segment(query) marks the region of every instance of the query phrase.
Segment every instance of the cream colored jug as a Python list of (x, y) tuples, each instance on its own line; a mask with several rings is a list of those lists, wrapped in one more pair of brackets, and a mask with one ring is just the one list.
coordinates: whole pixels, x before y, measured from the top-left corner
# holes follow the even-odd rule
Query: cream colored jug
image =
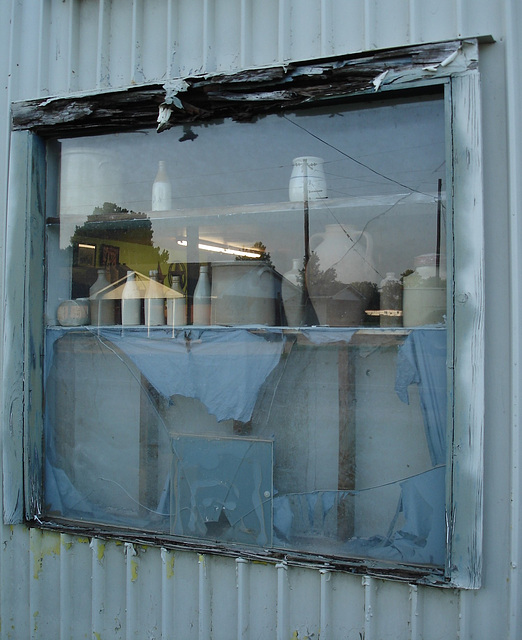
[(335, 268), (338, 282), (346, 284), (357, 282), (371, 282), (376, 283), (379, 279), (379, 273), (374, 269), (373, 252), (373, 241), (371, 236), (368, 232), (355, 230), (346, 225), (333, 224), (325, 226), (325, 232), (312, 235), (310, 239), (310, 249), (317, 255), (319, 271), (324, 272), (330, 268)]

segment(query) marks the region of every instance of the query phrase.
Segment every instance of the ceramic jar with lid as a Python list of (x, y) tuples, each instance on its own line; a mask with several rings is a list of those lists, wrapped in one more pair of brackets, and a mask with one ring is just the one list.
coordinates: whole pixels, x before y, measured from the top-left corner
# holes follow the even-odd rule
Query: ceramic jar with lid
[[(446, 279), (445, 272), (441, 267), (437, 269), (436, 254), (425, 254), (415, 258), (414, 263), (415, 268), (414, 272), (403, 278), (403, 326), (410, 327), (431, 324), (436, 324), (444, 322), (447, 308), (446, 301)], [(444, 265), (444, 261), (441, 256), (439, 265)]]

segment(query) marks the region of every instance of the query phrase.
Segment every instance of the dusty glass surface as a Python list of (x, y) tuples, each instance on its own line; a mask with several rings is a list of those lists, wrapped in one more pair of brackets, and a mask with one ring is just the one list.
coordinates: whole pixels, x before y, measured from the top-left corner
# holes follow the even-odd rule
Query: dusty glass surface
[(135, 529), (178, 538), (332, 555), (441, 566), (445, 557), (445, 477), (447, 412), (446, 325), (448, 317), (445, 133), (443, 100), (431, 99), (334, 106), (260, 118), (248, 123), (228, 121), (179, 127), (160, 134), (150, 130), (60, 141), (60, 209), (47, 217), (45, 515), (101, 526)]

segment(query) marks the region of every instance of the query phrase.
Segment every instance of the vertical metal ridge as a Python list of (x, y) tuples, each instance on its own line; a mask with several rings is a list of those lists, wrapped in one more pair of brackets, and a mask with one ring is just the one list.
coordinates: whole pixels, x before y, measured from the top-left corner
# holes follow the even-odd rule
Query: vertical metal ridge
[(364, 0), (364, 49), (370, 49), (374, 47), (373, 38), (374, 27), (373, 29), (374, 20), (373, 0)]
[(137, 551), (134, 544), (130, 543), (125, 543), (126, 571), (126, 639), (133, 640), (138, 637), (139, 633), (138, 618), (138, 611), (139, 607), (138, 598), (138, 586), (137, 584), (139, 572), (139, 560)]
[(67, 73), (69, 90), (74, 91), (78, 89), (79, 83), (78, 70), (79, 60), (80, 26), (80, 17), (79, 0), (70, 0), (69, 6), (68, 25), (68, 42)]
[(240, 36), (240, 63), (242, 69), (250, 66), (252, 61), (252, 5), (251, 0), (241, 0), (241, 23), (240, 27), (241, 31)]
[(167, 11), (167, 77), (171, 78), (179, 76), (179, 69), (175, 62), (176, 56), (177, 39), (179, 18), (178, 9), (178, 2), (175, 0), (168, 0)]
[(418, 32), (418, 24), (417, 4), (418, 0), (409, 0), (409, 27), (410, 43), (413, 44), (418, 42), (419, 35)]
[(459, 37), (463, 35), (463, 25), (464, 17), (463, 4), (463, 0), (456, 0), (455, 6), (456, 14), (456, 36)]
[(175, 552), (162, 547), (161, 552), (162, 569), (161, 578), (161, 621), (162, 637), (168, 638), (174, 626), (174, 588)]
[(41, 94), (46, 94), (49, 90), (49, 71), (48, 67), (49, 61), (49, 44), (50, 38), (49, 29), (51, 21), (49, 2), (42, 1), (40, 4), (39, 23), (38, 63), (37, 64), (37, 91)]
[(326, 569), (321, 569), (320, 572), (321, 576), (320, 589), (320, 636), (321, 640), (334, 640), (332, 633), (331, 602), (331, 584), (332, 572)]
[(368, 576), (364, 576), (362, 579), (362, 583), (364, 591), (364, 640), (374, 640), (374, 630), (375, 588), (374, 579)]
[(131, 37), (130, 77), (132, 83), (140, 83), (144, 81), (144, 76), (142, 60), (143, 30), (143, 23), (144, 9), (143, 0), (132, 0), (132, 14)]
[(103, 612), (105, 608), (105, 564), (104, 559), (105, 547), (105, 543), (98, 539), (94, 538), (90, 541), (91, 557), (92, 592), (91, 599), (91, 630), (94, 637), (102, 636), (104, 628)]
[(102, 88), (110, 86), (109, 61), (109, 49), (110, 45), (109, 41), (110, 25), (110, 6), (111, 0), (99, 0), (98, 21), (97, 46), (96, 57), (96, 88)]
[(469, 621), (468, 600), (469, 592), (465, 590), (460, 590), (458, 593), (458, 617), (457, 636), (457, 640), (469, 640), (470, 636)]
[(209, 569), (206, 555), (200, 554), (198, 557), (198, 602), (199, 606), (198, 627), (198, 636), (199, 640), (209, 640), (211, 637), (211, 603), (209, 577)]
[(70, 599), (72, 592), (71, 575), (72, 571), (70, 550), (73, 543), (73, 537), (67, 534), (60, 534), (60, 581), (59, 585), (60, 595), (60, 608), (59, 612), (60, 624), (60, 638), (65, 639), (73, 636), (72, 608), (70, 605)]
[(409, 585), (410, 614), (410, 625), (409, 640), (419, 640), (421, 636), (419, 627), (421, 626), (419, 603), (419, 594), (417, 585)]
[(215, 62), (214, 57), (214, 43), (215, 7), (214, 0), (203, 0), (203, 32), (202, 45), (203, 43), (202, 59), (203, 69), (206, 71), (210, 71), (214, 69)]
[(287, 564), (285, 562), (276, 564), (277, 578), (277, 625), (276, 640), (287, 640), (289, 624), (289, 609), (288, 602), (289, 598), (288, 587)]
[(321, 10), (320, 38), (321, 56), (327, 56), (331, 54), (333, 50), (331, 43), (332, 33), (331, 35), (332, 15), (332, 5), (331, 0), (321, 0)]
[(508, 596), (508, 640), (517, 640), (522, 632), (520, 604), (522, 597), (520, 579), (521, 511), (522, 479), (520, 464), (522, 449), (522, 437), (520, 423), (520, 397), (522, 393), (522, 378), (520, 367), (522, 343), (519, 330), (522, 311), (520, 305), (520, 274), (521, 265), (520, 244), (522, 233), (520, 216), (522, 209), (522, 185), (520, 179), (522, 172), (522, 154), (520, 146), (522, 141), (522, 89), (520, 81), (522, 77), (522, 64), (520, 58), (520, 30), (522, 26), (522, 11), (519, 0), (506, 0), (506, 74), (508, 143), (508, 194), (510, 229), (510, 237), (514, 239), (510, 247), (511, 299), (519, 303), (511, 305), (511, 324), (512, 356), (510, 371), (512, 378), (510, 464), (510, 534)]
[(278, 60), (283, 62), (289, 59), (288, 48), (288, 44), (290, 37), (288, 26), (289, 24), (288, 11), (288, 0), (279, 0), (278, 9)]
[(248, 636), (249, 616), (249, 581), (248, 579), (249, 565), (248, 561), (242, 558), (236, 558), (237, 590), (237, 640), (247, 640)]

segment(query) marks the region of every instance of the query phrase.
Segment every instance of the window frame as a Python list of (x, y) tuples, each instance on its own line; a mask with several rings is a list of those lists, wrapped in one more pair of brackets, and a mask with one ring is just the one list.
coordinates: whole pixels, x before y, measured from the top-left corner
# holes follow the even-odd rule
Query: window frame
[(3, 412), (4, 416), (4, 523), (20, 523), (97, 536), (112, 536), (177, 548), (204, 549), (213, 553), (280, 561), (281, 554), (246, 552), (242, 549), (181, 542), (152, 535), (113, 531), (108, 527), (87, 528), (41, 521), (43, 467), (43, 370), (45, 253), (43, 244), (46, 211), (57, 211), (56, 194), (46, 185), (58, 182), (50, 157), (57, 152), (48, 138), (126, 130), (158, 121), (158, 129), (168, 129), (171, 123), (226, 116), (242, 119), (307, 103), (311, 100), (346, 100), (422, 91), (443, 90), (446, 113), (448, 238), (452, 238), (453, 281), (448, 281), (448, 309), (454, 310), (448, 333), (448, 445), (446, 507), (447, 550), (444, 571), (361, 561), (339, 561), (297, 552), (285, 553), (286, 561), (389, 577), (416, 583), (476, 589), (481, 585), (484, 382), (484, 280), (481, 122), (477, 40), (469, 40), (289, 65), (285, 68), (252, 70), (234, 75), (184, 79), (165, 86), (151, 85), (130, 90), (41, 101), (30, 101), (13, 105), (6, 239)]

